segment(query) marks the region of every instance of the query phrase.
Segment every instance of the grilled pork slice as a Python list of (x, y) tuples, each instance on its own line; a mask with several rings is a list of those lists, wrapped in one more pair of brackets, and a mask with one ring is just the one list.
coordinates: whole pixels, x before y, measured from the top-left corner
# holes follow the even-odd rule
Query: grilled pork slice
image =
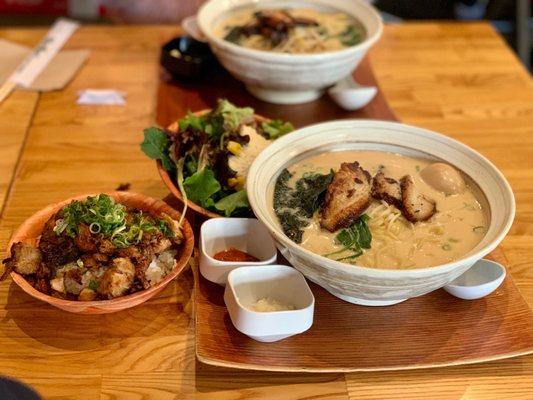
[(406, 219), (414, 223), (427, 220), (435, 214), (436, 210), (436, 203), (419, 192), (415, 187), (413, 178), (408, 174), (401, 179), (401, 187), (403, 208), (401, 208)]
[(373, 180), (372, 191), (372, 195), (375, 199), (379, 200), (383, 200), (389, 204), (394, 206), (401, 210), (402, 208), (402, 197), (401, 188), (399, 182), (392, 178), (385, 176), (385, 173), (383, 172), (383, 168), (380, 168), (375, 176)]
[(321, 213), (320, 222), (321, 226), (331, 232), (334, 232), (340, 229), (349, 227), (362, 213), (369, 205), (371, 201), (371, 178), (369, 173), (361, 167), (357, 161), (353, 163), (342, 163), (340, 169), (335, 174), (326, 192), (325, 202)]

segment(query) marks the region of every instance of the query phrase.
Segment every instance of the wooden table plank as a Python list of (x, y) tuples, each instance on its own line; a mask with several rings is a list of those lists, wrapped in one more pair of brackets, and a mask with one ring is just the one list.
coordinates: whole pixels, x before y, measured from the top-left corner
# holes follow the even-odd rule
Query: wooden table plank
[(2, 215), (4, 204), (12, 182), (19, 157), (38, 101), (39, 96), (37, 93), (16, 91), (0, 105), (0, 207), (0, 216)]
[[(402, 398), (473, 399), (530, 398), (533, 391), (533, 356), (471, 366), (416, 371), (339, 375), (295, 375), (264, 373), (246, 373), (201, 365), (195, 361), (190, 316), (191, 275), (186, 274), (150, 303), (121, 313), (102, 316), (78, 316), (59, 311), (31, 299), (9, 282), (0, 282), (0, 372), (17, 377), (33, 385), (48, 398), (178, 398), (361, 399)], [(388, 101), (402, 121), (440, 131), (463, 141), (485, 154), (506, 174), (514, 188), (518, 203), (517, 220), (503, 246), (515, 281), (531, 305), (533, 301), (532, 243), (533, 235), (533, 86), (531, 79), (497, 34), (487, 24), (454, 24), (421, 23), (387, 26), (383, 40), (371, 53), (371, 62)], [(112, 189), (120, 183), (131, 182), (133, 190), (162, 198), (166, 193), (153, 164), (138, 151), (142, 128), (154, 122), (156, 93), (159, 77), (157, 62), (160, 43), (177, 31), (175, 27), (151, 26), (111, 27), (91, 26), (81, 28), (68, 44), (69, 48), (89, 48), (92, 52), (88, 63), (65, 91), (42, 94), (20, 162), (20, 168), (0, 222), (0, 243), (3, 251), (14, 228), (32, 213), (47, 204), (77, 193)], [(114, 88), (127, 92), (127, 105), (123, 107), (75, 106), (76, 92), (86, 88)], [(43, 29), (0, 29), (0, 37), (32, 45), (45, 33)], [(16, 122), (8, 115), (0, 116), (0, 142), (5, 128), (13, 130)], [(12, 160), (16, 149), (4, 151)]]

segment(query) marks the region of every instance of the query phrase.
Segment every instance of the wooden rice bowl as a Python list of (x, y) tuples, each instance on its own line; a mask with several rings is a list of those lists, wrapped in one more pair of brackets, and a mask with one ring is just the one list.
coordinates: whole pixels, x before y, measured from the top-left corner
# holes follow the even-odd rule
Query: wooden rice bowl
[[(166, 275), (164, 279), (151, 288), (113, 299), (109, 300), (82, 301), (66, 300), (47, 295), (37, 290), (21, 275), (13, 271), (11, 275), (14, 282), (25, 292), (31, 296), (63, 310), (74, 313), (83, 314), (100, 314), (116, 312), (141, 304), (154, 296), (164, 289), (166, 285), (183, 271), (191, 256), (194, 245), (194, 235), (190, 225), (185, 218), (182, 227), (182, 232), (184, 236), (184, 241), (176, 258), (176, 267)], [(26, 220), (11, 237), (8, 247), (9, 250), (14, 242), (25, 242), (30, 244), (37, 245), (44, 225), (49, 218), (63, 207), (74, 200), (80, 200), (95, 194), (86, 194), (73, 197), (63, 201), (50, 205), (39, 211)], [(162, 201), (139, 194), (124, 192), (110, 192), (109, 195), (122, 204), (155, 214), (166, 213), (175, 220), (179, 220), (181, 214)]]
[[(184, 205), (183, 197), (179, 189), (172, 179), (168, 172), (164, 169), (160, 161), (158, 159), (157, 164), (157, 168), (160, 175), (163, 181), (174, 197), (176, 197), (181, 205)], [(215, 212), (208, 210), (193, 202), (189, 200), (187, 200), (188, 209), (189, 208), (193, 210), (200, 215), (206, 218), (212, 218), (223, 217), (223, 216)], [(258, 123), (267, 122), (271, 120), (265, 117), (255, 114), (254, 114), (255, 121)], [(176, 132), (178, 128), (178, 122), (174, 122), (166, 128), (170, 131)], [(203, 115), (211, 110), (207, 109), (192, 113), (195, 115)]]

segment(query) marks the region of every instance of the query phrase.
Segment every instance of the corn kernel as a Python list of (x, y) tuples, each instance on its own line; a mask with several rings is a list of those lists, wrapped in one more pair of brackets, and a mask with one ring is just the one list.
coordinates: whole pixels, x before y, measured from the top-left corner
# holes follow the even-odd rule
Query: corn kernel
[(243, 189), (245, 184), (245, 178), (242, 176), (237, 176), (236, 178), (237, 182), (235, 187), (239, 190)]
[(231, 187), (235, 187), (237, 184), (238, 183), (237, 178), (233, 178), (233, 177), (228, 179), (228, 186)]
[(239, 155), (240, 154), (242, 150), (242, 146), (238, 143), (234, 141), (228, 141), (227, 146), (228, 151), (235, 155)]

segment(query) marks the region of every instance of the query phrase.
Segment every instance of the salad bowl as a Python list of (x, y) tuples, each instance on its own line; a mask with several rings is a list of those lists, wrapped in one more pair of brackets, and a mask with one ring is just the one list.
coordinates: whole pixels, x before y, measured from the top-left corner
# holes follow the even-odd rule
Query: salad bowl
[[(175, 258), (175, 267), (160, 281), (149, 288), (127, 295), (108, 300), (81, 301), (61, 299), (41, 292), (33, 287), (22, 275), (14, 271), (10, 272), (12, 279), (24, 292), (35, 298), (65, 311), (81, 314), (102, 314), (116, 312), (139, 305), (158, 294), (175, 278), (185, 269), (192, 254), (194, 243), (194, 234), (188, 221), (184, 219), (182, 225), (182, 231), (184, 239), (180, 251)], [(45, 224), (51, 216), (73, 201), (85, 199), (95, 194), (86, 194), (69, 198), (60, 202), (49, 205), (28, 218), (16, 231), (11, 238), (7, 248), (11, 248), (14, 243), (22, 242), (34, 245), (38, 243)], [(162, 201), (140, 194), (125, 192), (111, 192), (107, 195), (112, 197), (118, 202), (127, 206), (154, 214), (166, 213), (174, 220), (179, 221), (181, 214), (166, 203)]]
[[(162, 162), (158, 160), (157, 163), (157, 168), (161, 178), (174, 197), (183, 205), (185, 204), (183, 196), (181, 192), (167, 170), (163, 167)], [(187, 206), (195, 212), (205, 218), (212, 218), (223, 217), (223, 215), (207, 209), (196, 203), (190, 200), (187, 200)], [(260, 115), (254, 114), (254, 119), (258, 124), (270, 121), (269, 119)], [(166, 128), (172, 132), (176, 132), (179, 127), (178, 122), (174, 122)], [(209, 112), (211, 110), (207, 109), (192, 113), (195, 115), (201, 116)]]
[(205, 218), (228, 217), (247, 217), (252, 214), (245, 189), (247, 172), (254, 158), (279, 137), (293, 130), (292, 123), (276, 119), (269, 119), (254, 113), (251, 107), (238, 107), (223, 99), (219, 99), (216, 108), (188, 113), (166, 128), (151, 127), (144, 130), (144, 140), (141, 144), (142, 151), (157, 162), (157, 168), (162, 180), (180, 204)]

